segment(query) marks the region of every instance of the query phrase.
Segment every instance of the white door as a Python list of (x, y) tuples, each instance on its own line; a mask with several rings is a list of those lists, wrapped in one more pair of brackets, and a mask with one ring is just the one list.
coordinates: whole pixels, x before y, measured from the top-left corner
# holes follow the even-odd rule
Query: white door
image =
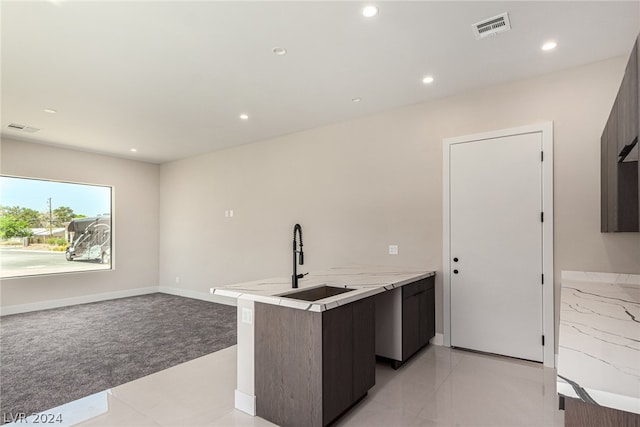
[(450, 233), (451, 345), (459, 347), (537, 361), (543, 361), (542, 280), (542, 160), (542, 133), (532, 133), (487, 139), (450, 145)]

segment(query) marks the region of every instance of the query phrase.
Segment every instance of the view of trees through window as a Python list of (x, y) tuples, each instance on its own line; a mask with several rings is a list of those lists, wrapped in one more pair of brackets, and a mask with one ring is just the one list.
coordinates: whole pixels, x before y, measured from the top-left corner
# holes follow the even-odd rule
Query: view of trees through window
[(5, 176), (0, 176), (0, 277), (12, 277), (102, 269), (110, 269), (112, 254), (111, 229), (111, 187)]

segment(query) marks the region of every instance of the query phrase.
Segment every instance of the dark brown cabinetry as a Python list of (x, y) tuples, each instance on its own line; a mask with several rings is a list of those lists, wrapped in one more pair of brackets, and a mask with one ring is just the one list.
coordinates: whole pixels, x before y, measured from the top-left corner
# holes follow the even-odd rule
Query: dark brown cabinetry
[[(619, 134), (617, 148), (619, 156), (627, 150), (631, 149), (637, 141), (640, 116), (638, 106), (638, 69), (637, 42), (633, 48), (625, 71), (616, 102), (619, 106), (618, 129)], [(636, 150), (629, 160), (632, 161), (638, 159)]]
[(261, 303), (255, 303), (255, 386), (257, 415), (282, 426), (325, 426), (334, 420), (365, 395), (375, 383), (375, 306), (373, 298), (367, 298), (323, 312), (314, 312)]
[(374, 312), (375, 308), (373, 298), (368, 298), (348, 305), (323, 312), (323, 414), (324, 426), (335, 419), (366, 394), (369, 389), (375, 384), (375, 343)]
[(435, 300), (434, 277), (430, 277), (402, 287), (402, 361), (405, 361), (421, 348), (428, 343), (431, 338), (435, 335)]
[(636, 427), (640, 426), (640, 414), (628, 412), (594, 404), (584, 402), (575, 398), (561, 396), (561, 401), (565, 411), (565, 427), (590, 427), (613, 426), (623, 426)]
[(640, 132), (640, 95), (638, 45), (636, 41), (626, 68), (623, 80), (601, 138), (601, 232), (636, 232), (640, 230), (640, 206), (639, 193), (640, 173), (638, 169), (638, 136)]

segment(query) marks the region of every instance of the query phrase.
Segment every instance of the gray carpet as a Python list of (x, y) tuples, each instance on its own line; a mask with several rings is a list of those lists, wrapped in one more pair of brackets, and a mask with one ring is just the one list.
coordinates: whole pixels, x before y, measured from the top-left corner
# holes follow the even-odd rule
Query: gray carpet
[(0, 415), (40, 412), (97, 392), (125, 383), (236, 344), (236, 307), (164, 294), (156, 293), (147, 295), (0, 317)]

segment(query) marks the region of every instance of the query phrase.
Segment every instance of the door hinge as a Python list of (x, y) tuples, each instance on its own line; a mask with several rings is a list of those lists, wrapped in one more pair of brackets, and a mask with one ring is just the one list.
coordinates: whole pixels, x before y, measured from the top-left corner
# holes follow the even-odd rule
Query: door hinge
[(541, 220), (541, 222), (544, 222), (544, 212), (541, 212), (540, 216)]
[(544, 347), (545, 343), (545, 337), (546, 336), (542, 335), (542, 344)]
[(541, 277), (541, 284), (544, 284), (544, 274), (542, 274)]
[(544, 161), (544, 153), (545, 152), (541, 151), (541, 161)]

